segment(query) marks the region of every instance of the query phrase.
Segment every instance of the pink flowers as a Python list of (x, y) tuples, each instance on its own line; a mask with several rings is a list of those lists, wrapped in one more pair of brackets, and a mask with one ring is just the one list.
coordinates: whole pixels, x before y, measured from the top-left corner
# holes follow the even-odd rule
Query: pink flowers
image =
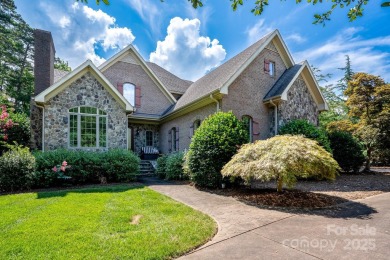
[(0, 139), (2, 139), (5, 141), (9, 140), (8, 139), (8, 135), (6, 134), (7, 130), (11, 128), (13, 125), (13, 123), (11, 119), (9, 119), (9, 114), (7, 113), (7, 109), (5, 105), (1, 105), (3, 106), (0, 106)]
[(65, 172), (67, 168), (69, 168), (72, 166), (68, 166), (67, 162), (65, 161), (63, 161), (61, 165), (55, 166), (51, 169), (55, 172), (59, 172), (60, 171)]

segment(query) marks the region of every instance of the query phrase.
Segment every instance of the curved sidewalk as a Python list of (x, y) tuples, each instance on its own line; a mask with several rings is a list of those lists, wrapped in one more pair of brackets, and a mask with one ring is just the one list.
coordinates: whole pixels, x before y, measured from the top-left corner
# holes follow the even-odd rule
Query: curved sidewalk
[[(191, 186), (162, 181), (154, 178), (146, 178), (142, 181), (152, 189), (203, 212), (214, 218), (218, 225), (218, 232), (208, 243), (180, 258), (181, 259), (333, 259), (337, 258), (348, 259), (386, 259), (389, 253), (390, 229), (389, 215), (390, 209), (389, 201), (390, 197), (388, 193), (372, 197), (365, 200), (377, 204), (378, 208), (384, 208), (379, 212), (375, 213), (376, 220), (357, 217), (351, 211), (363, 212), (369, 208), (359, 202), (357, 206), (346, 206), (341, 215), (330, 215), (318, 214), (308, 215), (302, 214), (296, 215), (279, 211), (262, 209), (242, 203), (232, 198), (200, 191)], [(350, 233), (345, 236), (335, 233), (329, 233), (329, 227), (336, 227), (347, 228), (352, 225), (360, 227), (370, 225), (380, 232), (376, 232), (374, 239), (375, 248), (367, 250), (346, 249), (345, 241), (353, 238)], [(315, 244), (308, 248), (300, 248), (291, 242), (300, 239), (305, 239), (311, 242), (327, 242), (326, 247)], [(371, 238), (367, 236), (359, 236), (362, 243)], [(374, 212), (369, 211), (368, 215)]]

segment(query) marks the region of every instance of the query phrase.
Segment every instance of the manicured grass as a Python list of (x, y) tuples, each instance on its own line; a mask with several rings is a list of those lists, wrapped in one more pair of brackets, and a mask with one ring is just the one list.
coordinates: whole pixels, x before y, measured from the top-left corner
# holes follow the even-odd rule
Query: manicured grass
[[(207, 241), (214, 233), (216, 229), (216, 223), (209, 217), (169, 198), (142, 186), (120, 185), (67, 190), (42, 192), (0, 196), (0, 259), (164, 259), (177, 256)], [(132, 224), (133, 216), (141, 216), (138, 224)]]

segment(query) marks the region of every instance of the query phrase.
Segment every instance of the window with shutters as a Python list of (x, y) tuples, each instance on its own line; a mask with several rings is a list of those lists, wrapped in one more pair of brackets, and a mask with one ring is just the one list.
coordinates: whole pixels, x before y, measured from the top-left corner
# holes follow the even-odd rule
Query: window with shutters
[(94, 107), (89, 107), (83, 106), (69, 109), (69, 147), (76, 148), (98, 148), (107, 147), (107, 114), (103, 111)]
[(200, 127), (201, 121), (202, 120), (198, 119), (197, 120), (196, 119), (190, 127), (190, 137), (189, 135), (190, 139), (194, 134), (196, 130)]
[(264, 60), (264, 71), (272, 77), (276, 76), (275, 75), (275, 62), (268, 60)]
[(148, 130), (147, 132), (146, 130), (146, 146), (153, 146), (153, 131)]
[(242, 120), (245, 126), (248, 130), (248, 135), (249, 133), (248, 140), (249, 142), (253, 142), (253, 121), (252, 117), (248, 116), (249, 115), (244, 115), (242, 118)]
[(174, 127), (169, 130), (168, 135), (169, 150), (170, 152), (174, 152), (179, 150), (179, 129), (178, 127)]
[(136, 89), (135, 85), (134, 85), (130, 83), (126, 83), (124, 84), (123, 85), (123, 95), (129, 103), (133, 106), (135, 106), (135, 101), (136, 97), (135, 93)]

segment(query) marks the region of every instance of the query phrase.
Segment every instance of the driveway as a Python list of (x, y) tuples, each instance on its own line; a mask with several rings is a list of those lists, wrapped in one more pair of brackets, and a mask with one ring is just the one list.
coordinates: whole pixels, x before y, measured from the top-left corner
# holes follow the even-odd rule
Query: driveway
[(321, 210), (312, 210), (305, 213), (289, 212), (288, 211), (263, 209), (243, 203), (232, 198), (200, 191), (189, 185), (171, 183), (152, 178), (146, 178), (143, 182), (152, 189), (203, 212), (214, 218), (218, 225), (218, 232), (208, 243), (180, 258), (181, 259), (352, 259), (356, 260), (365, 259), (389, 259), (390, 251), (390, 193), (385, 193), (362, 200), (350, 202), (331, 209)]

